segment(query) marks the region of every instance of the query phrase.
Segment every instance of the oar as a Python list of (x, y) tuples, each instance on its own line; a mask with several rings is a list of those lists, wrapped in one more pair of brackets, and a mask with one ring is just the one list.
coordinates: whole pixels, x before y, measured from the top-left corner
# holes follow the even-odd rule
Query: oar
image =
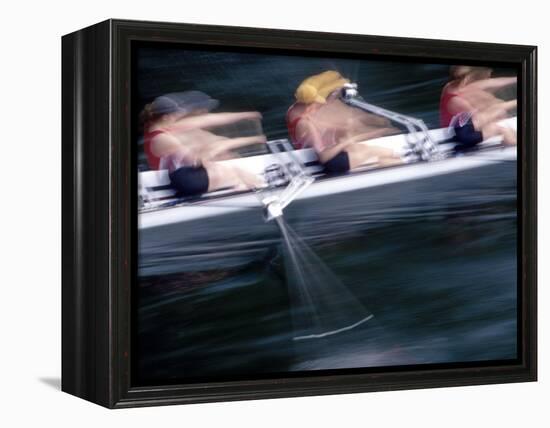
[[(314, 179), (309, 173), (299, 158), (293, 152), (293, 147), (288, 144), (283, 144), (283, 140), (279, 140), (269, 145), (271, 152), (281, 158), (286, 157), (288, 162), (283, 161), (279, 163), (285, 171), (290, 180), (288, 184), (282, 191), (275, 195), (271, 194), (263, 197), (261, 201), (265, 209), (265, 215), (266, 221), (270, 221), (276, 218), (281, 217), (285, 208), (301, 193), (314, 182)], [(273, 190), (271, 187), (266, 190)]]

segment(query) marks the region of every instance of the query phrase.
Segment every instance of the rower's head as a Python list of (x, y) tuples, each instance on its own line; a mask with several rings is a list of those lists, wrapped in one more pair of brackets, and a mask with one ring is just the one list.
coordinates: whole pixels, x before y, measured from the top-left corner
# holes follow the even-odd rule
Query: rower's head
[(218, 106), (219, 102), (201, 91), (186, 91), (184, 92), (170, 93), (158, 97), (144, 107), (141, 116), (142, 123), (147, 124), (155, 123), (161, 121), (167, 123), (172, 123), (182, 118), (193, 115), (198, 115), (207, 113)]
[(450, 66), (450, 76), (451, 80), (457, 81), (463, 83), (470, 83), (476, 81), (490, 78), (492, 73), (492, 69), (488, 67), (476, 66), (456, 65)]
[(300, 83), (295, 93), (295, 97), (297, 102), (308, 105), (316, 103), (321, 104), (326, 103), (328, 97), (331, 93), (345, 85), (349, 80), (342, 77), (341, 74), (333, 70), (329, 70), (322, 73), (308, 77)]

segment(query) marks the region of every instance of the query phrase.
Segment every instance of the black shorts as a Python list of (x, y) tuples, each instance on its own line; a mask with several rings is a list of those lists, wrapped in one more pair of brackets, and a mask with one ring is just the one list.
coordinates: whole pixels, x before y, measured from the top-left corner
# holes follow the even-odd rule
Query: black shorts
[(350, 170), (350, 166), (348, 152), (343, 151), (325, 163), (324, 164), (324, 168), (326, 173), (331, 174), (339, 174), (347, 172)]
[(459, 146), (458, 149), (468, 149), (473, 147), (484, 140), (481, 132), (477, 131), (474, 127), (471, 117), (465, 124), (461, 126), (457, 125), (454, 126), (455, 134), (455, 139)]
[(196, 196), (208, 192), (209, 181), (207, 172), (205, 168), (201, 166), (199, 167), (193, 167), (186, 166), (181, 167), (169, 174), (171, 184), (178, 192), (179, 196)]

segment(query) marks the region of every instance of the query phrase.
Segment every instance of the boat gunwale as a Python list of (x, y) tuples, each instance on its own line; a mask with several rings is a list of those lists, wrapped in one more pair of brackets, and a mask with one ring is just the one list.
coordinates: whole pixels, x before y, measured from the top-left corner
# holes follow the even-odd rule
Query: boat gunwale
[[(156, 212), (178, 208), (204, 206), (215, 201), (223, 201), (241, 196), (252, 195), (256, 193), (260, 193), (264, 190), (251, 191), (253, 190), (244, 190), (203, 197), (191, 198), (182, 198), (153, 207), (139, 210), (137, 215), (144, 215)], [(315, 176), (315, 180), (312, 186), (328, 181), (338, 180), (365, 175), (372, 173), (397, 169), (421, 165), (429, 165), (440, 164), (458, 157), (455, 156), (428, 162), (423, 161), (378, 167), (363, 167), (356, 170), (338, 174), (326, 174), (322, 173)], [(492, 152), (501, 152), (506, 149), (513, 148), (501, 145), (497, 145), (461, 154), (461, 157), (469, 158), (478, 157), (477, 155)], [(513, 161), (507, 159), (499, 159), (494, 162), (500, 162)], [(277, 189), (281, 189), (285, 186), (278, 186)], [(248, 207), (243, 206), (242, 209), (248, 209)]]

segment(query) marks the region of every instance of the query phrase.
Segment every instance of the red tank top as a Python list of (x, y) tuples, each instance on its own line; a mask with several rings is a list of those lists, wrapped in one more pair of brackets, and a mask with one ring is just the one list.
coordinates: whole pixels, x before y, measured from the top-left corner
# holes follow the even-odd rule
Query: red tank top
[(301, 107), (300, 105), (295, 103), (287, 110), (286, 117), (286, 122), (290, 139), (293, 145), (297, 149), (302, 149), (307, 145), (305, 141), (298, 139), (296, 133), (296, 129), (299, 122), (303, 117), (303, 116), (311, 111), (312, 106), (306, 107), (302, 113), (291, 119), (291, 113), (293, 109)]
[(448, 107), (450, 100), (454, 97), (459, 95), (457, 93), (446, 90), (441, 94), (440, 105), (440, 123), (442, 127), (448, 127), (454, 115), (450, 112)]
[(304, 146), (303, 142), (296, 139), (296, 128), (297, 124), (301, 118), (299, 117), (291, 121), (287, 121), (288, 130), (291, 141), (293, 145), (296, 149), (302, 149)]
[(164, 130), (156, 130), (149, 132), (145, 132), (144, 137), (144, 150), (150, 169), (154, 170), (158, 170), (160, 165), (160, 158), (153, 153), (151, 147), (154, 137), (165, 132)]

